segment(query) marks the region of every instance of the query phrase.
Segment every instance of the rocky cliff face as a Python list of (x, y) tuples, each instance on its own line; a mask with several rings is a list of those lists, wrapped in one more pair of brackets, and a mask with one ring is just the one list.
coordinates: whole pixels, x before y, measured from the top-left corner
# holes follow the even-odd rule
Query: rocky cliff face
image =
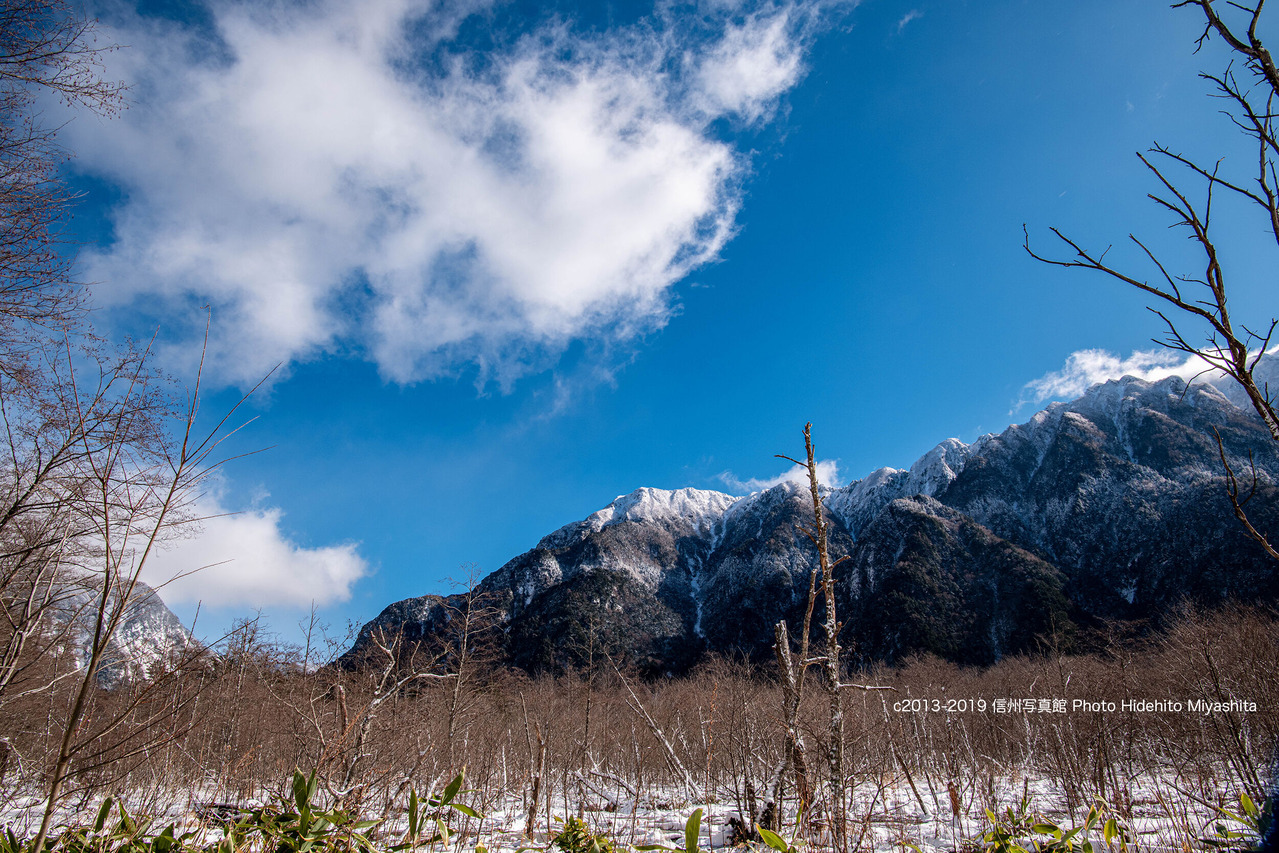
[(980, 664), (992, 663), (1005, 653), (1032, 649), (1039, 638), (1070, 642), (1074, 627), (1064, 574), (1050, 563), (1000, 537), (963, 514), (925, 495), (894, 500), (878, 515), (852, 550), (852, 559), (839, 577), (838, 612), (849, 626), (845, 642), (856, 662), (895, 661), (914, 652), (929, 651), (951, 660)]
[[(1261, 529), (1279, 530), (1279, 453), (1257, 418), (1210, 385), (1187, 386), (1175, 377), (1154, 384), (1128, 377), (1094, 387), (1075, 402), (1053, 404), (1022, 424), (967, 445), (953, 438), (936, 445), (908, 470), (882, 469), (824, 496), (834, 554), (850, 556), (837, 572), (840, 615), (847, 623), (845, 638), (857, 660), (894, 660), (924, 650), (960, 662), (985, 663), (1045, 641), (1069, 643), (1083, 622), (1155, 617), (1185, 597), (1208, 603), (1230, 598), (1279, 599), (1277, 568), (1240, 530), (1226, 498), (1214, 428), (1236, 468), (1255, 460), (1260, 482), (1250, 510)], [(480, 582), (476, 592), (495, 608), (494, 626), (508, 661), (531, 670), (574, 666), (603, 653), (627, 658), (652, 673), (684, 670), (708, 650), (762, 658), (771, 654), (772, 627), (780, 617), (798, 625), (816, 550), (797, 528), (812, 521), (808, 490), (786, 484), (742, 498), (711, 491), (639, 489), (585, 519), (557, 530)], [(375, 630), (447, 648), (462, 596), (429, 596), (394, 604), (366, 626), (344, 663), (359, 662)]]

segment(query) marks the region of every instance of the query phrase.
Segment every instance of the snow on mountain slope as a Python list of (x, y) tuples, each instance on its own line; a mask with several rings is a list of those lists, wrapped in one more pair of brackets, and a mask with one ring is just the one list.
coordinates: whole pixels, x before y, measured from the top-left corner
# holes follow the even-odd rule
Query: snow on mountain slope
[(709, 530), (739, 498), (719, 492), (686, 488), (671, 491), (644, 487), (626, 495), (619, 496), (607, 506), (581, 521), (570, 523), (543, 538), (536, 546), (547, 550), (566, 547), (590, 534), (609, 526), (628, 522), (657, 524), (672, 528), (685, 528), (700, 532)]
[[(1052, 403), (1022, 424), (1010, 426), (1003, 433), (982, 435), (970, 446), (955, 438), (944, 440), (922, 456), (907, 470), (882, 468), (833, 492), (825, 499), (828, 510), (842, 521), (854, 536), (895, 499), (920, 495), (934, 497), (942, 494), (959, 476), (970, 459), (982, 456), (988, 445), (1016, 449), (1022, 471), (1034, 476), (1061, 430), (1064, 417), (1068, 427), (1097, 429), (1111, 452), (1135, 464), (1141, 464), (1167, 476), (1214, 478), (1220, 474), (1220, 463), (1212, 453), (1191, 453), (1172, 461), (1179, 470), (1173, 471), (1155, 459), (1156, 450), (1147, 434), (1140, 454), (1133, 442), (1142, 438), (1132, 432), (1135, 422), (1160, 416), (1201, 424), (1204, 441), (1210, 441), (1212, 422), (1233, 424), (1253, 417), (1250, 403), (1237, 385), (1227, 380), (1192, 383), (1188, 389), (1184, 381), (1174, 376), (1152, 383), (1129, 375), (1093, 386), (1076, 401)], [(1261, 473), (1272, 472), (1273, 448), (1255, 441), (1228, 447), (1236, 464), (1246, 462), (1250, 449), (1261, 462)], [(1279, 390), (1279, 357), (1269, 356), (1258, 365), (1257, 377)], [(1203, 411), (1198, 417), (1187, 418), (1184, 411), (1195, 407)], [(1183, 411), (1175, 417), (1170, 412), (1175, 408)]]
[[(187, 629), (163, 602), (155, 590), (138, 581), (125, 607), (123, 619), (107, 647), (98, 675), (99, 682), (106, 687), (115, 687), (149, 676), (164, 661), (188, 649), (194, 641)], [(94, 575), (86, 575), (65, 580), (52, 616), (58, 626), (69, 626), (77, 669), (87, 666), (101, 582)], [(114, 610), (118, 605), (118, 597), (113, 593), (108, 601), (108, 608)]]
[[(1258, 361), (1253, 372), (1253, 377), (1259, 389), (1264, 393), (1269, 392), (1272, 400), (1279, 397), (1279, 353), (1271, 353)], [(1199, 382), (1211, 385), (1221, 392), (1235, 405), (1246, 410), (1252, 410), (1252, 404), (1242, 387), (1229, 377), (1223, 376), (1206, 377)]]
[[(883, 468), (825, 495), (833, 554), (854, 556), (841, 570), (850, 637), (887, 660), (924, 650), (974, 664), (1031, 647), (1040, 628), (1008, 622), (1007, 607), (1049, 611), (1068, 636), (1076, 620), (1151, 618), (1187, 596), (1207, 604), (1230, 596), (1279, 601), (1279, 573), (1258, 547), (1241, 533), (1225, 496), (1215, 434), (1236, 466), (1255, 459), (1261, 482), (1253, 517), (1267, 529), (1279, 530), (1279, 450), (1254, 412), (1237, 407), (1217, 387), (1170, 378), (1153, 383), (1128, 376), (1092, 387), (1077, 400), (1052, 404), (1028, 420), (968, 444), (953, 438), (937, 444), (906, 470)], [(501, 609), (503, 640), (510, 662), (533, 670), (582, 665), (583, 649), (607, 649), (653, 673), (685, 670), (706, 650), (768, 658), (777, 619), (798, 624), (816, 552), (799, 527), (812, 525), (808, 489), (785, 483), (741, 498), (714, 491), (639, 489), (554, 532), (483, 580), (478, 588)], [(436, 629), (402, 601), (372, 622), (423, 637)]]
[(867, 476), (831, 493), (825, 500), (826, 508), (844, 524), (854, 536), (894, 500), (918, 495), (935, 496), (952, 483), (967, 461), (984, 442), (985, 436), (970, 446), (955, 438), (946, 439), (917, 460), (908, 470), (881, 468)]

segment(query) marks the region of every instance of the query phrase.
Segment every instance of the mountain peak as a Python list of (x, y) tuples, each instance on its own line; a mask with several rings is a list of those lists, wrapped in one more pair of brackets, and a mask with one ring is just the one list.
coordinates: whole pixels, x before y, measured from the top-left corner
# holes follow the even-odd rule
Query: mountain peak
[(687, 488), (668, 490), (649, 487), (642, 487), (628, 494), (618, 496), (606, 506), (580, 521), (571, 523), (548, 535), (539, 542), (538, 547), (550, 550), (564, 547), (607, 527), (628, 522), (637, 523), (652, 523), (667, 526), (687, 527), (694, 531), (708, 530), (739, 498), (720, 492)]
[(655, 522), (684, 522), (699, 530), (709, 527), (739, 498), (721, 492), (688, 488), (669, 490), (643, 487), (625, 495), (619, 496), (605, 508), (594, 514), (591, 518), (600, 517), (601, 527), (624, 522), (650, 523)]
[(935, 495), (956, 478), (970, 455), (970, 446), (956, 438), (950, 438), (941, 442), (914, 463), (909, 470), (907, 491), (913, 494)]

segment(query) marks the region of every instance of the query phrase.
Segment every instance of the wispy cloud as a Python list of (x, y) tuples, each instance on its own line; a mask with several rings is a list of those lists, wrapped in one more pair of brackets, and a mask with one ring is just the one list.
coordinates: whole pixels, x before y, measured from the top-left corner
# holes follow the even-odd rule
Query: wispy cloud
[(796, 12), (784, 9), (766, 14), (758, 13), (741, 25), (727, 28), (712, 49), (697, 63), (696, 100), (709, 115), (735, 114), (750, 122), (756, 122), (766, 117), (780, 95), (792, 87), (801, 75), (802, 52), (793, 19), (798, 16)]
[(1108, 380), (1131, 376), (1150, 381), (1157, 381), (1174, 375), (1187, 380), (1210, 369), (1208, 364), (1198, 357), (1164, 349), (1134, 352), (1125, 359), (1103, 349), (1085, 349), (1070, 354), (1061, 370), (1051, 372), (1024, 385), (1017, 409), (1028, 403), (1040, 403), (1055, 399), (1070, 399), (1080, 396), (1091, 386)]
[[(789, 469), (774, 477), (765, 479), (753, 478), (742, 480), (738, 478), (730, 471), (721, 472), (718, 477), (733, 493), (746, 494), (765, 490), (787, 482), (807, 486), (809, 482), (807, 470), (795, 464)], [(818, 483), (832, 487), (840, 487), (842, 483), (836, 460), (818, 460), (817, 465)]]
[(77, 121), (67, 132), (81, 169), (121, 186), (124, 200), (113, 210), (114, 243), (85, 251), (86, 277), (109, 284), (94, 294), (114, 316), (172, 317), (184, 307), (212, 304), (211, 364), (226, 381), (251, 382), (276, 363), (304, 360), (327, 350), (355, 347), (393, 381), (413, 382), (479, 364), (482, 378), (504, 382), (550, 365), (574, 338), (629, 340), (668, 322), (673, 284), (716, 257), (734, 231), (747, 159), (711, 127), (725, 117), (746, 125), (768, 120), (780, 98), (802, 77), (804, 33), (815, 12), (803, 2), (760, 2), (745, 10), (707, 4), (704, 14), (646, 21), (631, 28), (583, 36), (550, 24), (495, 54), (476, 56), (449, 41), (458, 22), (436, 20), (427, 0), (253, 4), (214, 0), (211, 14), (216, 35), (137, 19), (108, 35), (131, 48), (111, 55), (111, 74), (132, 82), (135, 105), (116, 121)]
[(897, 33), (899, 34), (904, 30), (907, 25), (923, 16), (923, 12), (917, 9), (910, 9), (902, 18), (898, 20), (897, 27)]
[(281, 528), (283, 513), (279, 508), (257, 507), (231, 514), (216, 496), (199, 501), (194, 511), (205, 520), (191, 527), (186, 537), (169, 542), (147, 562), (142, 580), (161, 589), (160, 594), (168, 604), (199, 602), (214, 606), (223, 605), (251, 607), (328, 605), (349, 599), (353, 584), (368, 574), (370, 568), (354, 542), (310, 548), (295, 543)]

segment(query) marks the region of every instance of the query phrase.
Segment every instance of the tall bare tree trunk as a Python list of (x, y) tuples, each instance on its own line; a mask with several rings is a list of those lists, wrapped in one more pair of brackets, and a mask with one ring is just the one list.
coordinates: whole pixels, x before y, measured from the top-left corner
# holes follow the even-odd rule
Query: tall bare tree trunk
[[(844, 733), (841, 688), (840, 646), (838, 640), (840, 628), (836, 614), (833, 569), (842, 560), (832, 563), (829, 553), (827, 528), (824, 516), (810, 423), (804, 426), (806, 461), (802, 462), (786, 457), (782, 457), (805, 467), (807, 471), (814, 514), (814, 530), (805, 532), (818, 548), (819, 565), (814, 577), (819, 574), (825, 609), (823, 628), (825, 643), (825, 654), (822, 661), (826, 675), (826, 687), (829, 703), (828, 781), (830, 802), (830, 820), (833, 845), (838, 852), (847, 848), (846, 819), (846, 806), (844, 798)], [(802, 647), (807, 651), (809, 618), (807, 615)], [(812, 611), (813, 588), (810, 580), (809, 617)], [(801, 667), (809, 662), (803, 659)]]

